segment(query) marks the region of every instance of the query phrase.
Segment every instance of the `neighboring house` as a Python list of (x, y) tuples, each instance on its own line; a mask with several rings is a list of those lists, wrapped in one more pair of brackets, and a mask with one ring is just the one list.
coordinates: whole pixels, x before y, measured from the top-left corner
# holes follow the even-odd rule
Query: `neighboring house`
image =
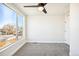
[(0, 29), (0, 35), (1, 35), (5, 34), (4, 29)]

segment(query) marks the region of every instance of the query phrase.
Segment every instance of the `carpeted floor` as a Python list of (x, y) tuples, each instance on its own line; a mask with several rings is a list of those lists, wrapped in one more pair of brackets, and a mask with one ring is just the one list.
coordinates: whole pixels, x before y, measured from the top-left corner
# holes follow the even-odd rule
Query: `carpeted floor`
[(68, 45), (64, 43), (26, 43), (23, 47), (14, 54), (14, 56), (69, 56), (69, 45)]

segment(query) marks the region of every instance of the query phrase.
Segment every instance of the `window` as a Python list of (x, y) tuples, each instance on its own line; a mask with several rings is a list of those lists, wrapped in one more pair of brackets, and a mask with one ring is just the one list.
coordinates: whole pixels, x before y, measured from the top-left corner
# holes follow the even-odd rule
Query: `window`
[(22, 38), (23, 36), (23, 16), (19, 15), (18, 16), (18, 39)]
[[(17, 36), (19, 40), (19, 38), (22, 38), (23, 28), (23, 16), (18, 16), (17, 13), (11, 9), (6, 6), (7, 5), (1, 4), (0, 5), (0, 48), (4, 47), (8, 45), (16, 42), (17, 40)], [(18, 20), (17, 18), (18, 17)]]

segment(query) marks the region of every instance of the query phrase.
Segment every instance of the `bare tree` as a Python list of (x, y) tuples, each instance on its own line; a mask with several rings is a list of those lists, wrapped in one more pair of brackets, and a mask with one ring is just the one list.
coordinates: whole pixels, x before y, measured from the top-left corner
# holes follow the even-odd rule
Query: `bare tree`
[(16, 27), (14, 25), (8, 24), (6, 25), (4, 25), (2, 29), (4, 30), (2, 31), (9, 35), (10, 34), (16, 34)]

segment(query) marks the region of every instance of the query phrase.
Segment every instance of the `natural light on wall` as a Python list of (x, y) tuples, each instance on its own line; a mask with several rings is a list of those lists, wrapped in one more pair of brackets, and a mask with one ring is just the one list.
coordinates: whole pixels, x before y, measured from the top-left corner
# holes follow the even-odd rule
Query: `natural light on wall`
[[(23, 16), (18, 15), (17, 13), (5, 5), (4, 4), (0, 4), (0, 48), (4, 47), (16, 42), (17, 41), (19, 41), (17, 40), (21, 38), (22, 38), (23, 28)], [(17, 28), (17, 26), (18, 26), (18, 27)], [(18, 36), (18, 39), (17, 38)]]

